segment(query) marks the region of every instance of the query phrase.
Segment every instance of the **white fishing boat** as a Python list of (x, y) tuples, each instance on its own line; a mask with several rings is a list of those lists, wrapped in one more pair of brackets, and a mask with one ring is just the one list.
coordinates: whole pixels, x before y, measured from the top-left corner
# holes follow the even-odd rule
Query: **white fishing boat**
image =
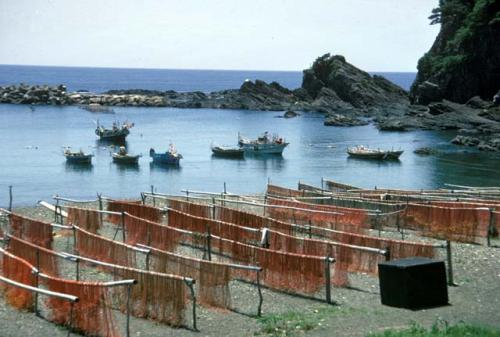
[(283, 150), (290, 144), (284, 140), (285, 139), (277, 135), (271, 136), (267, 131), (263, 135), (254, 140), (250, 140), (238, 134), (238, 143), (241, 148), (247, 153), (262, 154), (282, 154)]
[(131, 165), (137, 165), (138, 161), (141, 156), (140, 154), (138, 155), (133, 155), (129, 154), (124, 146), (120, 146), (119, 151), (115, 153), (112, 153), (113, 162), (114, 162), (118, 164)]
[(63, 151), (63, 155), (65, 156), (67, 163), (76, 164), (91, 164), (91, 159), (92, 161), (93, 154), (89, 154), (84, 152), (81, 150), (75, 152), (73, 151), (68, 147)]
[(366, 147), (362, 145), (360, 145), (347, 149), (347, 152), (351, 157), (367, 159), (386, 160), (397, 160), (401, 155), (404, 151), (402, 150), (389, 150), (373, 149)]

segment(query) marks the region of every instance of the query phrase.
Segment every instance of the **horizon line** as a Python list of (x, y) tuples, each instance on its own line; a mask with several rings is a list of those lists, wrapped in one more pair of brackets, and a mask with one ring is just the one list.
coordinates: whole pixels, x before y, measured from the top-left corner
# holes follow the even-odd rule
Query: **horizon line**
[[(176, 70), (199, 71), (232, 71), (236, 72), (240, 71), (255, 72), (302, 72), (306, 69), (300, 70), (280, 70), (258, 69), (228, 69), (214, 68), (210, 69), (206, 68), (166, 68), (144, 67), (120, 67), (98, 66), (88, 66), (66, 65), (47, 65), (25, 64), (8, 64), (0, 63), (0, 66), (7, 66), (30, 67), (42, 67), (65, 68), (80, 68), (115, 69), (138, 70)], [(365, 70), (358, 68), (363, 71), (370, 73), (417, 73), (417, 70), (412, 71), (404, 70), (406, 71), (396, 70)]]

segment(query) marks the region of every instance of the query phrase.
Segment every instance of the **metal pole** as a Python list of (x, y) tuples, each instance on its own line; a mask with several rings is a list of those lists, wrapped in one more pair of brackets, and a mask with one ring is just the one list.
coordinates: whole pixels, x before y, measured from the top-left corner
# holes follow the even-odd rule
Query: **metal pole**
[(14, 186), (10, 185), (9, 186), (9, 207), (8, 209), (10, 213), (12, 210), (13, 197), (12, 192), (12, 187)]
[[(99, 206), (99, 210), (102, 211), (103, 209), (103, 207), (102, 194), (98, 193), (97, 194)], [(100, 221), (102, 225), (103, 222), (103, 213), (100, 213)]]
[(491, 237), (494, 233), (494, 226), (495, 228), (494, 219), (495, 221), (494, 213), (495, 209), (491, 207), (490, 212), (490, 216), (488, 229), (487, 234), (487, 246), (490, 247), (491, 245)]
[(130, 337), (130, 304), (131, 290), (131, 286), (133, 285), (128, 284), (127, 287), (127, 304), (126, 323), (126, 337)]
[(77, 258), (75, 259), (76, 267), (76, 281), (79, 281), (80, 277), (79, 278), (80, 270), (79, 261), (81, 261)]
[(151, 185), (151, 191), (153, 202), (153, 206), (155, 206), (155, 202), (154, 191), (154, 185)]
[(330, 304), (332, 303), (331, 298), (331, 280), (330, 261), (330, 257), (327, 256), (325, 259), (325, 276), (326, 296), (326, 301), (329, 305)]
[(447, 261), (448, 269), (447, 267), (448, 275), (448, 285), (451, 286), (455, 286), (456, 284), (454, 283), (453, 274), (452, 256), (451, 241), (447, 239), (446, 244)]
[[(35, 282), (35, 287), (38, 288), (39, 284), (39, 272), (40, 260), (39, 251), (37, 248), (36, 253), (36, 263)], [(34, 305), (34, 311), (36, 316), (39, 316), (38, 307), (38, 292), (35, 292)]]
[(206, 237), (207, 253), (208, 261), (210, 261), (212, 260), (211, 255), (211, 235), (210, 228), (209, 224), (206, 225), (207, 231)]
[(150, 258), (151, 250), (148, 250), (147, 254), (146, 252), (145, 267), (146, 271), (149, 271)]
[[(125, 234), (125, 213), (123, 210), (121, 213), (121, 221), (122, 235), (122, 239), (125, 244), (126, 239)], [(154, 198), (153, 199), (154, 201)]]
[(257, 271), (256, 275), (257, 289), (258, 287), (259, 300), (257, 316), (260, 317), (261, 317), (262, 313), (262, 308), (263, 298), (260, 281), (260, 271)]
[(390, 246), (388, 246), (385, 248), (385, 252), (386, 251), (384, 255), (386, 260), (386, 261), (390, 261), (391, 257), (391, 250)]

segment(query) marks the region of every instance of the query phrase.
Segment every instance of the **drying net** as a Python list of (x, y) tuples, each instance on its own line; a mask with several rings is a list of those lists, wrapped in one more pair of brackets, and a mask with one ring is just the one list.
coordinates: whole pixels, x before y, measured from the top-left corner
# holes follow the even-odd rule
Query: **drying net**
[(328, 230), (316, 227), (311, 227), (311, 233), (328, 239), (334, 241), (352, 245), (375, 248), (384, 250), (389, 248), (391, 259), (395, 259), (419, 256), (432, 258), (436, 256), (436, 251), (432, 244), (423, 243), (390, 239), (364, 235), (352, 233)]
[(173, 210), (169, 210), (168, 215), (168, 226), (175, 227), (194, 232), (203, 233), (207, 233), (208, 229), (212, 235), (232, 240), (254, 244), (260, 242), (261, 235), (259, 230), (252, 228), (240, 226), (220, 221), (204, 218), (194, 216)]
[(94, 210), (88, 209), (78, 208), (72, 207), (68, 207), (68, 218), (67, 223), (78, 226), (90, 232), (94, 233), (98, 233), (98, 232), (102, 225), (101, 220), (102, 214)]
[(155, 271), (165, 273), (169, 273), (189, 277), (197, 280), (198, 290), (198, 300), (204, 305), (227, 309), (231, 307), (231, 296), (229, 287), (229, 283), (232, 278), (230, 267), (226, 264), (183, 256), (151, 248), (150, 257), (151, 268)]
[(437, 238), (461, 242), (468, 242), (472, 243), (476, 241), (476, 237), (487, 237), (490, 219), (490, 213), (489, 209), (483, 208), (453, 208), (441, 207), (417, 204), (409, 204), (404, 214), (406, 222), (406, 227), (421, 231), (425, 235)]
[(10, 218), (11, 234), (19, 238), (24, 239), (37, 245), (46, 248), (51, 249), (52, 245), (53, 237), (52, 232), (52, 228), (50, 224), (11, 213)]
[[(218, 248), (220, 253), (230, 257), (234, 260), (245, 264), (258, 265), (263, 268), (261, 274), (263, 284), (276, 289), (289, 291), (293, 291), (307, 293), (313, 293), (321, 289), (325, 282), (325, 263), (324, 258), (311, 256), (281, 252), (254, 246), (248, 245), (238, 242), (221, 238), (213, 241)], [(254, 276), (249, 271), (243, 270), (238, 270), (237, 273), (241, 278), (253, 281)]]
[[(269, 205), (291, 207), (289, 208), (268, 207), (267, 209), (269, 216), (285, 221), (290, 221), (297, 224), (310, 224), (316, 226), (339, 230), (359, 233), (363, 233), (366, 228), (370, 226), (370, 220), (365, 210), (343, 208), (324, 205), (319, 205), (309, 204), (301, 202), (274, 198), (267, 198)], [(343, 214), (329, 213), (327, 212), (338, 212)]]
[(54, 252), (50, 250), (28, 242), (11, 235), (8, 246), (8, 251), (17, 256), (25, 260), (36, 268), (41, 272), (53, 276), (59, 276), (58, 258)]
[(167, 203), (169, 208), (185, 213), (200, 217), (208, 218), (211, 217), (211, 207), (208, 205), (198, 204), (180, 200), (176, 199), (167, 199)]
[[(147, 205), (143, 205), (139, 202), (121, 201), (108, 201), (107, 210), (115, 212), (126, 212), (131, 215), (135, 216), (152, 221), (157, 222), (161, 222), (161, 213), (160, 209)], [(108, 220), (113, 223), (117, 224), (121, 223), (121, 215), (113, 215), (108, 215)]]
[[(33, 271), (33, 267), (28, 262), (0, 249), (0, 271), (3, 276), (17, 282), (36, 287), (37, 286), (36, 277)], [(18, 287), (8, 285), (0, 282), (0, 288), (3, 292), (7, 303), (18, 309), (27, 310), (33, 310), (33, 295), (31, 291), (25, 290)]]
[(76, 239), (75, 244), (75, 248), (78, 253), (96, 260), (112, 263), (124, 266), (135, 267), (136, 265), (136, 253), (131, 247), (124, 244), (116, 244), (117, 242), (89, 232), (75, 226), (75, 235)]
[(269, 184), (267, 186), (267, 190), (266, 194), (270, 196), (291, 197), (298, 197), (303, 196), (303, 192), (296, 190)]
[[(111, 292), (110, 288), (105, 287), (102, 283), (75, 281), (50, 277), (44, 280), (47, 284), (48, 289), (52, 291), (73, 295), (78, 297), (79, 301), (73, 305), (72, 320), (73, 327), (87, 335), (94, 336), (112, 337), (119, 336), (111, 306)], [(68, 324), (70, 320), (71, 308), (71, 304), (67, 301), (53, 297), (48, 297), (45, 302), (50, 309), (50, 315), (49, 320), (59, 324)]]

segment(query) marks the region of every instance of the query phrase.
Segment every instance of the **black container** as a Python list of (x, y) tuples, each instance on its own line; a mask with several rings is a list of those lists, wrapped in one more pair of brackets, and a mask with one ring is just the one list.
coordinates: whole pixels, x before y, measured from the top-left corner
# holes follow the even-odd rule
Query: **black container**
[(444, 262), (427, 258), (415, 257), (395, 260), (379, 263), (379, 277), (381, 300), (382, 304), (395, 307), (411, 309), (419, 309), (447, 305), (448, 301), (447, 283), (445, 266)]

